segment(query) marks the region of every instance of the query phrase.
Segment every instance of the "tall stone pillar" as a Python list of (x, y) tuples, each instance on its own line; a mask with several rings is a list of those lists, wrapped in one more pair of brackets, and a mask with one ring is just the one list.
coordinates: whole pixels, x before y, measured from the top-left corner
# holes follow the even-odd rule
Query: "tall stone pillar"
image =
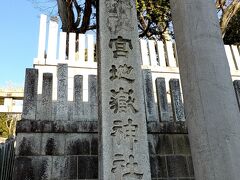
[(140, 66), (140, 51), (138, 37), (137, 22), (135, 4), (135, 0), (100, 0), (99, 5), (98, 34), (97, 38), (98, 42), (98, 66), (99, 104), (99, 145), (99, 179), (104, 180), (117, 180), (138, 179), (151, 180), (150, 171), (146, 125), (146, 119), (144, 107), (143, 89), (142, 82), (142, 76)]
[(187, 121), (195, 175), (197, 180), (227, 180), (225, 179), (238, 180), (240, 177), (240, 114), (237, 105), (237, 101), (234, 92), (229, 67), (225, 53), (214, 2), (207, 0), (171, 0), (172, 15), (176, 39), (181, 78), (185, 103)]

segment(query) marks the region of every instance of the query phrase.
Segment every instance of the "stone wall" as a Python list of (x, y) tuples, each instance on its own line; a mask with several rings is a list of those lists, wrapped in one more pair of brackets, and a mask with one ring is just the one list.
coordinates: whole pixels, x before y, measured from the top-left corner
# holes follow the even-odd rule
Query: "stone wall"
[[(89, 180), (98, 179), (98, 132), (97, 109), (97, 87), (96, 76), (89, 76), (88, 102), (83, 102), (82, 93), (82, 77), (78, 75), (74, 77), (74, 101), (67, 101), (68, 78), (67, 67), (65, 64), (58, 64), (58, 96), (56, 102), (52, 97), (52, 76), (48, 73), (43, 74), (42, 94), (38, 94), (37, 90), (38, 84), (38, 69), (26, 69), (25, 93), (22, 120), (17, 123), (17, 136), (15, 165), (14, 176), (14, 180), (37, 179), (69, 179), (74, 180), (87, 179)], [(156, 82), (152, 82), (152, 73), (148, 70), (143, 70), (144, 88), (145, 99), (144, 103), (147, 117), (146, 117), (148, 133), (149, 149), (152, 179), (156, 180), (179, 179), (194, 179), (190, 150), (180, 89), (179, 81), (175, 79), (169, 81), (170, 92), (166, 92), (166, 83), (164, 78), (157, 78)], [(167, 93), (170, 93), (171, 98), (171, 102), (168, 102)], [(154, 86), (156, 86), (156, 101), (154, 95)]]

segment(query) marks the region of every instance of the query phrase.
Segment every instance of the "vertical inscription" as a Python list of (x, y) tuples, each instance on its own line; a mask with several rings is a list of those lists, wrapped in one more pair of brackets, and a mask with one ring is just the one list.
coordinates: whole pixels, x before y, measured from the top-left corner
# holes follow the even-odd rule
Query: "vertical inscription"
[(100, 179), (122, 180), (139, 179), (150, 180), (150, 169), (147, 142), (146, 120), (143, 102), (143, 96), (140, 66), (139, 48), (137, 30), (135, 7), (135, 0), (99, 0), (99, 30), (98, 38), (100, 46), (98, 46), (100, 54), (99, 64), (100, 86), (100, 97), (102, 110), (100, 113), (100, 132), (102, 144), (100, 144), (101, 151), (100, 158)]

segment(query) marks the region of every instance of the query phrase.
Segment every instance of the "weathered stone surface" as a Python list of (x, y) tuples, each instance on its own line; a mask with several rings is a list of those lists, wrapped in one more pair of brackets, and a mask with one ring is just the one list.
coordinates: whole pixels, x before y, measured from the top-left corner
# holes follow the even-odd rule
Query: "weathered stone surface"
[(182, 134), (180, 135), (172, 135), (173, 142), (173, 146), (174, 154), (189, 154), (189, 155), (191, 154), (190, 150), (190, 146), (188, 136), (186, 135), (182, 135)]
[(53, 91), (52, 84), (53, 84), (52, 80), (53, 78), (52, 73), (43, 73), (43, 77), (42, 92), (41, 99), (40, 97), (40, 102), (38, 104), (37, 111), (37, 115), (36, 119), (39, 120), (52, 120), (52, 89)]
[(66, 179), (77, 179), (78, 177), (78, 163), (77, 165), (78, 160), (77, 156), (67, 156), (67, 161), (65, 163), (66, 171), (65, 175)]
[(65, 167), (67, 159), (65, 156), (53, 156), (52, 159), (52, 167), (51, 176), (51, 180), (59, 180), (61, 178), (66, 177), (66, 165)]
[(187, 177), (189, 176), (187, 164), (185, 156), (175, 155), (177, 156), (166, 156), (167, 163), (168, 175), (170, 177)]
[(227, 179), (238, 180), (240, 176), (239, 166), (240, 168), (240, 131), (239, 110), (231, 79), (229, 67), (224, 49), (224, 45), (222, 39), (219, 25), (219, 21), (216, 14), (216, 7), (214, 1), (204, 0), (199, 1), (187, 0), (170, 0), (174, 29), (176, 41), (181, 79), (183, 89), (184, 103), (188, 126), (189, 137), (196, 179), (201, 180), (212, 179), (225, 180)]
[(184, 107), (182, 101), (180, 88), (180, 84), (178, 79), (170, 79), (169, 83), (171, 99), (172, 103), (171, 102), (172, 106), (173, 116), (175, 121), (177, 122), (178, 121), (185, 121)]
[(89, 95), (88, 93), (89, 97), (88, 99), (89, 101), (89, 107), (90, 105), (89, 114), (90, 112), (89, 116), (89, 119), (93, 121), (97, 121), (98, 117), (97, 119), (98, 112), (97, 97), (97, 77), (94, 75), (89, 75), (88, 79), (89, 81), (88, 85)]
[(173, 144), (172, 135), (162, 134), (149, 134), (148, 137), (149, 146), (149, 150), (150, 154), (156, 154), (160, 155), (173, 154)]
[(79, 75), (75, 75), (77, 76), (74, 76), (74, 105), (73, 120), (80, 120), (79, 116), (80, 117), (83, 116), (83, 109), (84, 111), (83, 102), (83, 76)]
[(15, 167), (13, 179), (16, 180), (50, 180), (51, 178), (51, 172), (52, 158), (50, 157), (34, 156), (36, 157), (28, 156), (20, 156), (15, 159)]
[(157, 178), (166, 178), (168, 177), (167, 172), (168, 174), (167, 169), (166, 157), (164, 156), (150, 156), (151, 168), (151, 175), (152, 179)]
[(58, 86), (57, 95), (56, 120), (67, 120), (68, 118), (68, 101), (67, 103), (68, 95), (68, 65), (66, 64), (58, 64), (57, 71), (57, 77), (58, 81), (57, 86)]
[(97, 134), (93, 134), (92, 136), (91, 143), (91, 155), (98, 155), (98, 135)]
[(35, 178), (33, 179), (37, 179), (39, 178), (41, 180), (49, 180), (51, 179), (52, 171), (52, 157), (50, 156), (41, 156), (37, 157), (34, 157), (34, 160), (32, 164), (34, 168), (34, 172)]
[(66, 135), (66, 154), (71, 155), (90, 155), (90, 148), (91, 140), (91, 136), (88, 135), (90, 134), (70, 134)]
[(189, 173), (190, 176), (194, 177), (194, 170), (192, 161), (192, 157), (190, 156), (185, 157), (187, 158), (188, 169)]
[(16, 132), (19, 133), (28, 133), (32, 132), (33, 133), (74, 133), (95, 132), (96, 134), (98, 127), (98, 125), (96, 121), (40, 121), (26, 120), (22, 120), (17, 123), (17, 127)]
[(98, 177), (98, 160), (97, 156), (78, 156), (78, 179), (97, 179)]
[(40, 155), (41, 144), (41, 140), (42, 136), (41, 134), (36, 134), (20, 133), (22, 134), (18, 134), (17, 138), (16, 151), (16, 155), (24, 156), (35, 155)]
[(157, 109), (156, 104), (154, 98), (153, 86), (152, 79), (151, 70), (145, 69), (143, 71), (143, 79), (144, 95), (145, 103), (146, 117), (148, 122), (153, 121), (160, 121), (158, 120)]
[(41, 151), (41, 155), (49, 155), (53, 156), (60, 155), (64, 155), (65, 153), (65, 134), (57, 133), (43, 133), (42, 136)]
[(25, 80), (24, 95), (23, 104), (22, 119), (29, 119), (34, 120), (36, 117), (37, 99), (37, 95), (38, 79), (38, 71), (37, 69), (33, 69), (27, 68), (26, 71)]
[(146, 120), (144, 101), (144, 97), (142, 87), (142, 75), (140, 65), (141, 61), (138, 37), (136, 9), (134, 0), (129, 1), (121, 0), (117, 1), (113, 0), (100, 0), (99, 3), (98, 33), (97, 37), (98, 57), (98, 80), (99, 89), (98, 93), (99, 101), (99, 153), (99, 179), (109, 180), (116, 179), (131, 179), (129, 178), (151, 180), (147, 139)]
[(176, 122), (159, 122), (161, 123), (152, 122), (147, 124), (147, 129), (148, 133), (170, 133), (183, 134), (187, 134), (188, 132), (187, 128), (186, 123), (185, 121), (180, 121)]
[(170, 121), (170, 117), (169, 113), (167, 97), (166, 87), (165, 80), (164, 78), (157, 78), (155, 82), (156, 86), (157, 101), (158, 105), (159, 115), (160, 121)]
[(24, 157), (17, 157), (15, 160), (15, 167), (13, 173), (14, 171), (13, 179), (16, 180), (24, 180), (31, 179), (33, 180), (34, 178), (34, 174), (32, 164), (32, 158), (30, 157), (26, 157), (22, 156)]

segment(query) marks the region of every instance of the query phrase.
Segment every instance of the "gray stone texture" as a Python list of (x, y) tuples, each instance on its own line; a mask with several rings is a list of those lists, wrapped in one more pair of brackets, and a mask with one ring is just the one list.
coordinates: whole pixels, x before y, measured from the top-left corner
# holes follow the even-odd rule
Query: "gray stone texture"
[[(163, 179), (167, 180), (178, 179), (194, 179), (193, 166), (191, 160), (191, 156), (189, 143), (187, 135), (185, 132), (166, 134), (164, 133), (163, 135), (161, 131), (157, 133), (149, 132), (148, 136), (149, 148), (150, 157), (151, 163), (151, 174), (152, 180), (158, 180)], [(171, 122), (166, 122), (169, 123)]]
[(100, 144), (99, 149), (99, 179), (109, 180), (118, 179), (138, 179), (151, 180), (147, 138), (147, 132), (143, 90), (142, 75), (140, 64), (141, 60), (138, 36), (137, 18), (134, 0), (129, 1), (121, 0), (117, 1), (113, 0), (99, 0), (99, 10), (97, 42), (98, 54), (98, 83), (99, 89), (98, 93), (99, 101), (99, 140)]
[(26, 71), (25, 80), (24, 93), (23, 106), (22, 119), (30, 119), (34, 120), (36, 116), (37, 100), (37, 96), (38, 78), (38, 71), (37, 69), (33, 69), (27, 68)]
[(222, 39), (214, 1), (204, 0), (199, 1), (187, 0), (170, 0), (174, 29), (178, 54), (179, 66), (183, 91), (186, 119), (188, 125), (189, 139), (190, 143), (195, 175), (197, 180), (224, 180), (229, 179), (234, 180), (238, 180), (240, 176), (239, 166), (240, 168), (240, 131), (239, 110), (231, 79), (229, 66), (227, 60)]
[(52, 120), (52, 92), (53, 78), (52, 73), (43, 73), (42, 93), (41, 98), (39, 98), (40, 102), (37, 105), (37, 114), (36, 119), (39, 120)]
[(180, 84), (178, 79), (170, 79), (169, 83), (171, 99), (172, 103), (172, 108), (174, 121), (185, 121), (185, 117), (183, 104), (181, 95)]
[(73, 119), (74, 121), (79, 120), (79, 117), (83, 116), (83, 76), (79, 75), (75, 75), (77, 76), (74, 76), (74, 106)]
[(97, 153), (98, 149), (97, 134), (95, 133), (73, 133), (69, 134), (59, 133), (30, 133), (26, 134), (21, 132), (21, 136), (18, 135), (17, 145), (16, 149), (17, 149), (15, 161), (14, 179), (29, 180), (27, 179), (36, 180), (40, 179), (47, 180), (55, 180), (64, 179), (68, 180), (73, 179), (73, 180), (80, 179), (98, 179), (98, 158)]
[(88, 87), (89, 95), (88, 93), (89, 107), (90, 105), (89, 110), (89, 116), (90, 120), (95, 121), (97, 121), (98, 117), (97, 119), (98, 112), (97, 97), (97, 79), (96, 75), (89, 75), (88, 80), (89, 84), (88, 82)]
[(66, 64), (58, 64), (57, 71), (57, 80), (58, 78), (57, 87), (58, 87), (57, 92), (57, 98), (56, 115), (56, 120), (67, 120), (68, 118), (68, 100), (67, 102), (68, 94), (68, 65)]
[(170, 121), (170, 117), (169, 113), (168, 104), (166, 88), (165, 79), (163, 78), (157, 78), (155, 82), (156, 86), (157, 101), (158, 105), (158, 109), (160, 121)]
[[(67, 102), (65, 96), (64, 105), (66, 101), (68, 108), (66, 119), (59, 120), (56, 116), (59, 102), (51, 100), (51, 74), (45, 74), (43, 80), (44, 88), (42, 94), (38, 95), (39, 102), (37, 108), (37, 119), (23, 119), (17, 123), (17, 139), (15, 164), (14, 179), (50, 179), (73, 179), (71, 180), (83, 179), (88, 180), (99, 179), (98, 172), (98, 122), (96, 121), (97, 95), (96, 76), (89, 76), (89, 102), (83, 102), (82, 97), (83, 90), (82, 85), (82, 76), (75, 76), (74, 85), (74, 102)], [(187, 178), (189, 179), (193, 177), (193, 169), (191, 165), (191, 158), (189, 148), (189, 143), (187, 137), (187, 128), (185, 122), (180, 121), (175, 122), (171, 119), (168, 121), (149, 121), (147, 126), (149, 151), (146, 149), (150, 156), (152, 179), (162, 179)], [(42, 102), (44, 96), (44, 103), (50, 108), (46, 110), (46, 115), (41, 114), (44, 107), (40, 106)], [(151, 73), (148, 71), (147, 78), (148, 84), (152, 84), (151, 77)], [(145, 102), (148, 98), (148, 93), (145, 93)], [(52, 118), (45, 118), (52, 112)], [(183, 168), (185, 174), (180, 174), (181, 168)], [(153, 119), (159, 119), (153, 115), (151, 114)], [(167, 162), (173, 159), (174, 163)], [(64, 83), (67, 77), (64, 75)], [(153, 100), (153, 93), (150, 98)], [(59, 76), (60, 81), (63, 76)], [(159, 116), (156, 111), (155, 116)], [(181, 165), (180, 160), (184, 160)], [(124, 117), (120, 113), (120, 117)], [(116, 146), (117, 142), (112, 146)], [(151, 93), (154, 91), (151, 88)], [(51, 102), (54, 105), (50, 106)], [(165, 81), (163, 78), (161, 82)], [(26, 168), (27, 171), (23, 172)], [(92, 114), (90, 117), (90, 111)]]
[(27, 156), (36, 155), (41, 155), (41, 144), (42, 134), (24, 133), (20, 133), (22, 134), (18, 134), (17, 137), (16, 142), (17, 140), (16, 148), (16, 152), (15, 152), (17, 156), (21, 156), (23, 155)]
[(144, 93), (145, 103), (145, 107), (147, 122), (154, 121), (158, 122), (159, 120), (157, 114), (157, 107), (154, 98), (153, 84), (152, 79), (152, 75), (151, 70), (147, 69), (144, 69), (143, 72), (143, 81)]

